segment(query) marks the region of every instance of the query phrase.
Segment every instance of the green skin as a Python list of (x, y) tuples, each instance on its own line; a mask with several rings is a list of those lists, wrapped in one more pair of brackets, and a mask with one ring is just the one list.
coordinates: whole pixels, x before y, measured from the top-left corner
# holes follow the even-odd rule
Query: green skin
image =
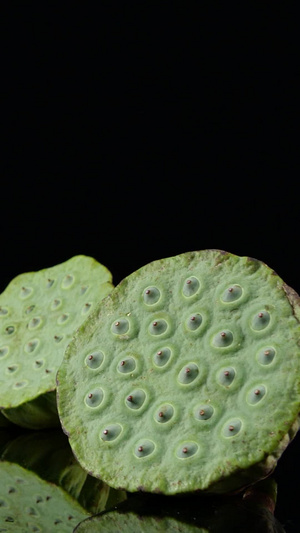
[(298, 429), (298, 414), (300, 410), (300, 352), (299, 297), (277, 274), (262, 262), (216, 250), (203, 250), (156, 261), (143, 267), (126, 278), (95, 309), (77, 331), (68, 347), (57, 375), (58, 409), (64, 431), (68, 436), (74, 453), (83, 467), (112, 486), (133, 492), (138, 490), (168, 494), (186, 493), (196, 490), (218, 492), (235, 491), (270, 474), (276, 465), (278, 459)]
[(0, 476), (1, 480), (0, 489), (0, 523), (4, 531), (16, 533), (21, 533), (33, 531), (54, 531), (58, 530), (61, 533), (71, 533), (76, 525), (90, 514), (74, 499), (69, 494), (59, 487), (42, 479), (34, 473), (21, 467), (17, 464), (6, 461), (0, 461)]
[(16, 424), (26, 428), (35, 429), (59, 426), (56, 405), (56, 372), (62, 360), (65, 349), (75, 331), (87, 317), (95, 304), (110, 293), (113, 287), (111, 273), (93, 258), (82, 255), (78, 255), (61, 264), (35, 272), (21, 274), (12, 280), (0, 296), (0, 407), (3, 415)]
[(270, 478), (251, 487), (251, 496), (248, 492), (235, 496), (212, 497), (196, 495), (188, 498), (184, 497), (173, 497), (139, 494), (130, 498), (124, 503), (120, 504), (116, 508), (86, 519), (75, 527), (74, 533), (95, 533), (103, 530), (107, 533), (119, 531), (123, 533), (131, 532), (148, 533), (167, 532), (174, 533), (223, 533), (227, 532), (260, 533), (284, 533), (283, 528), (273, 515), (276, 501), (276, 482)]

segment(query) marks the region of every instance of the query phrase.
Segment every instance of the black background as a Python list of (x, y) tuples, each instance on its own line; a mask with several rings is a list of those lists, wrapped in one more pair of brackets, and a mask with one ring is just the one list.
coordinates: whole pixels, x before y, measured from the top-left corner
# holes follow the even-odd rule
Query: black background
[[(216, 248), (262, 260), (275, 270), (287, 283), (300, 293), (299, 262), (299, 128), (297, 32), (293, 22), (297, 15), (277, 7), (210, 8), (208, 3), (168, 3), (102, 2), (101, 7), (92, 5), (65, 7), (52, 3), (46, 7), (13, 4), (9, 14), (3, 16), (2, 123), (3, 130), (0, 197), (1, 290), (19, 273), (52, 266), (77, 254), (91, 255), (111, 270), (115, 285), (134, 270), (153, 260), (193, 250)], [(298, 436), (278, 463), (277, 476), (279, 481), (278, 514), (289, 531), (296, 519), (300, 491), (298, 483), (300, 468), (297, 449), (300, 443)]]

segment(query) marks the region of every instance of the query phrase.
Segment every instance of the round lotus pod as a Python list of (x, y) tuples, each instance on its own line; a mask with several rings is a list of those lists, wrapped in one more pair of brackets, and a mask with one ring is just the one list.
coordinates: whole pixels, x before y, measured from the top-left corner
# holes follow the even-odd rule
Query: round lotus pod
[(25, 273), (14, 278), (0, 296), (0, 408), (5, 416), (13, 422), (21, 426), (36, 429), (58, 425), (55, 390), (56, 386), (55, 378), (57, 370), (62, 360), (64, 351), (74, 332), (88, 316), (95, 304), (112, 290), (111, 273), (94, 259), (80, 254), (63, 263), (37, 272)]
[(176, 501), (166, 496), (148, 495), (136, 495), (115, 507), (99, 514), (85, 519), (75, 527), (74, 533), (97, 533), (103, 530), (107, 533), (119, 531), (123, 533), (130, 533), (134, 532), (145, 533), (169, 532), (176, 533), (222, 533), (226, 532), (261, 533), (285, 533), (279, 521), (274, 517), (276, 482), (269, 478), (266, 488), (266, 481), (255, 484), (251, 489), (251, 495), (244, 494), (226, 497), (209, 497), (198, 494), (188, 497), (176, 497)]
[(184, 493), (196, 490), (216, 492), (234, 491), (270, 474), (282, 453), (299, 428), (298, 415), (300, 411), (300, 350), (299, 297), (274, 271), (260, 261), (216, 250), (204, 250), (155, 261), (132, 273), (98, 304), (69, 344), (57, 376), (59, 416), (74, 453), (84, 468), (116, 488), (122, 488), (132, 492), (140, 490), (168, 494)]
[(60, 487), (44, 480), (31, 471), (25, 469), (17, 464), (6, 461), (0, 461), (0, 476), (1, 480), (0, 487), (0, 531), (11, 532), (15, 533), (49, 531), (58, 531), (61, 533), (71, 533), (76, 525), (86, 517), (90, 515), (79, 503)]

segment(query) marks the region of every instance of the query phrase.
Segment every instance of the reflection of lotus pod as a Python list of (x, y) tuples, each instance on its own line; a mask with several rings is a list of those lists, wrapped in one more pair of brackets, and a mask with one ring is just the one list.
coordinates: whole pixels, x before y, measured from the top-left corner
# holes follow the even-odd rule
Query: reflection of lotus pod
[[(114, 533), (118, 531), (125, 533), (139, 532), (144, 533), (155, 533), (159, 532), (178, 533), (222, 533), (226, 532), (261, 533), (284, 533), (284, 530), (270, 509), (275, 507), (275, 493), (274, 488), (276, 484), (272, 479), (267, 481), (267, 486), (262, 486), (258, 483), (252, 487), (251, 497), (240, 494), (236, 496), (223, 496), (193, 495), (188, 498), (177, 496), (175, 502), (173, 497), (144, 494), (135, 495), (119, 505), (100, 514), (85, 519), (74, 528), (74, 533), (94, 533), (102, 531)], [(265, 480), (261, 484), (266, 485)]]
[(66, 491), (84, 507), (88, 512), (93, 513), (99, 512), (105, 509), (108, 501), (113, 499), (117, 502), (125, 499), (125, 493), (112, 489), (104, 482), (89, 475), (78, 463), (73, 454), (69, 445), (67, 437), (59, 430), (44, 431), (40, 431), (23, 434), (7, 443), (1, 457), (2, 460), (17, 463), (24, 468), (33, 471), (42, 478), (61, 487)]
[(57, 370), (61, 362), (64, 351), (75, 329), (79, 327), (92, 310), (95, 304), (112, 290), (111, 273), (93, 258), (81, 255), (76, 256), (61, 264), (35, 272), (21, 274), (12, 280), (0, 296), (0, 407), (7, 418), (24, 427), (36, 429), (58, 425), (55, 391), (56, 386), (55, 379)]
[(268, 267), (260, 261), (215, 250), (205, 250), (156, 261), (143, 267), (126, 278), (97, 307), (73, 338), (67, 349), (57, 377), (59, 414), (75, 455), (86, 470), (103, 479), (111, 486), (169, 494), (199, 490), (219, 492), (238, 489), (269, 474), (298, 428), (300, 360), (299, 297)]
[(73, 498), (65, 491), (59, 487), (42, 479), (34, 473), (25, 469), (17, 464), (4, 461), (0, 463), (0, 522), (4, 531), (16, 533), (22, 533), (26, 531), (58, 531), (61, 533), (73, 531), (75, 525), (90, 514)]

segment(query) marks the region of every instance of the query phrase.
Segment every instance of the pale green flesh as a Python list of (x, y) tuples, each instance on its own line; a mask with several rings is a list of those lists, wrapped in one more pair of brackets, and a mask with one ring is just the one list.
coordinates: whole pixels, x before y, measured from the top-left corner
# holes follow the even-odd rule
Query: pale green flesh
[(62, 489), (54, 485), (43, 480), (33, 473), (16, 464), (4, 461), (0, 463), (0, 532), (3, 531), (17, 533), (24, 533), (52, 531), (58, 531), (61, 533), (71, 533), (77, 524), (89, 515), (81, 506)]
[(209, 249), (153, 262), (128, 277), (103, 300), (78, 331), (68, 348), (58, 375), (58, 407), (63, 427), (68, 434), (74, 453), (85, 468), (111, 485), (133, 491), (140, 489), (171, 494), (200, 489), (205, 491), (224, 478), (234, 476), (276, 454), (279, 447), (295, 421), (300, 410), (300, 326), (286, 293), (286, 286), (274, 272), (261, 262)]
[(74, 533), (98, 533), (102, 531), (106, 533), (114, 533), (118, 532), (127, 533), (181, 533), (209, 533), (208, 529), (183, 523), (171, 517), (158, 518), (149, 516), (138, 516), (134, 513), (119, 514), (116, 510), (115, 512), (110, 512), (99, 517), (93, 517), (85, 520), (75, 528)]
[(0, 408), (7, 409), (14, 408), (32, 400), (43, 394), (56, 388), (55, 377), (65, 349), (77, 327), (83, 322), (92, 310), (94, 305), (112, 290), (111, 273), (102, 265), (92, 258), (78, 255), (61, 264), (35, 272), (21, 274), (12, 280), (0, 297)]

